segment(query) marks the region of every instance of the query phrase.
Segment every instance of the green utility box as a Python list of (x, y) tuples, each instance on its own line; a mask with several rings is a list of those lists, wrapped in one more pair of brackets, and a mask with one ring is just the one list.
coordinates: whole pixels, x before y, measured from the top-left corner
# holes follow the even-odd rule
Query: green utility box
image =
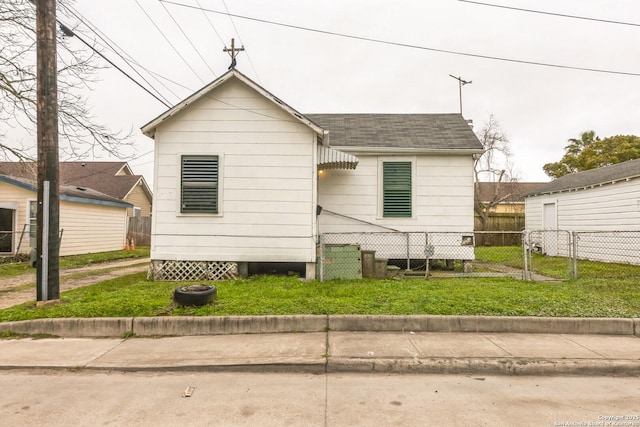
[(360, 247), (357, 245), (335, 245), (324, 245), (323, 256), (321, 260), (322, 264), (322, 268), (321, 279), (325, 281), (335, 279), (362, 279), (362, 265)]

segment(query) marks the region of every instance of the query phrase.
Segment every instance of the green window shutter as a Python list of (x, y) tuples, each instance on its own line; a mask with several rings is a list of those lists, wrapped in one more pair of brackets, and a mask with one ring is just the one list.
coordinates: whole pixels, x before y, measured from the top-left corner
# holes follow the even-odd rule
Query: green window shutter
[(219, 171), (219, 160), (218, 156), (182, 156), (181, 175), (181, 212), (186, 213), (218, 213), (218, 193)]
[(411, 162), (383, 162), (383, 217), (397, 217), (410, 218), (412, 215), (412, 181)]

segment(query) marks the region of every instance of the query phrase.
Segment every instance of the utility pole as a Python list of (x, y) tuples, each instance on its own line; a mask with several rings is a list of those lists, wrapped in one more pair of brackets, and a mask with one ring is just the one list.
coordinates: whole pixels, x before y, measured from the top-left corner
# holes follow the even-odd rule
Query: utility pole
[(450, 74), (450, 78), (451, 77), (455, 79), (459, 82), (459, 95), (460, 111), (461, 116), (462, 114), (462, 86), (473, 83), (471, 82), (473, 81), (466, 81), (461, 78), (462, 77), (457, 77)]
[(37, 204), (37, 297), (38, 303), (59, 299), (59, 182), (58, 159), (58, 125), (57, 80), (56, 29), (56, 0), (36, 0), (37, 85)]
[(243, 45), (241, 48), (235, 48), (235, 40), (233, 37), (231, 40), (231, 47), (230, 49), (225, 46), (225, 47), (222, 52), (228, 52), (232, 59), (231, 65), (227, 69), (231, 69), (235, 68), (236, 64), (236, 57), (238, 52), (243, 51), (245, 50)]

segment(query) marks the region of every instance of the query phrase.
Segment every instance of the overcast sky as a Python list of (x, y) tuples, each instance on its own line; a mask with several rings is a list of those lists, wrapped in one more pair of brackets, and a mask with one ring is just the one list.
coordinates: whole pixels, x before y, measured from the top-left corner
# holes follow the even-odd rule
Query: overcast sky
[[(485, 3), (620, 22), (608, 23), (513, 10), (453, 0), (225, 0), (174, 0), (191, 8), (156, 0), (77, 0), (74, 9), (141, 65), (160, 76), (158, 80), (139, 70), (172, 106), (225, 72), (231, 60), (222, 48), (234, 37), (246, 50), (238, 55), (236, 68), (302, 113), (455, 113), (459, 111), (458, 83), (450, 74), (473, 82), (463, 87), (463, 114), (479, 130), (492, 114), (498, 120), (510, 140), (514, 165), (521, 181), (548, 181), (541, 166), (560, 159), (569, 138), (577, 138), (582, 131), (593, 130), (601, 137), (623, 134), (640, 134), (640, 3), (636, 0), (489, 0)], [(96, 118), (114, 129), (135, 130), (137, 158), (129, 161), (134, 171), (153, 183), (152, 140), (142, 135), (138, 129), (167, 108), (114, 69), (102, 71), (101, 81), (88, 96)], [(483, 58), (481, 56), (636, 74), (631, 75), (573, 70)], [(58, 12), (58, 18), (85, 38), (96, 39), (79, 20)], [(303, 30), (294, 26), (389, 42), (383, 43)], [(103, 52), (142, 82), (114, 52)], [(242, 15), (233, 17), (197, 9), (198, 5), (213, 11)]]

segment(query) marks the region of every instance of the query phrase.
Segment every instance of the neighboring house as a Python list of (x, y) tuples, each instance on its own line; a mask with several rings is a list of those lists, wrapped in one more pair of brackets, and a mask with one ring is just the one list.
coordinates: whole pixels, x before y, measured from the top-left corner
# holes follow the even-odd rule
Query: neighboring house
[[(599, 232), (640, 231), (640, 159), (566, 175), (538, 188), (526, 196), (525, 206), (526, 228), (530, 230), (560, 230), (582, 232)], [(637, 254), (638, 242), (628, 238), (615, 244), (615, 251)], [(555, 233), (559, 236), (539, 242), (542, 252), (553, 255), (558, 252), (556, 241), (562, 238), (562, 233)], [(583, 240), (580, 244), (582, 253), (585, 253), (589, 243)], [(551, 233), (542, 233), (547, 237)]]
[[(62, 237), (60, 249), (60, 256), (118, 250), (122, 249), (125, 241), (127, 217), (127, 209), (133, 208), (131, 204), (88, 188), (64, 185), (60, 185), (60, 211), (59, 220)], [(28, 253), (35, 245), (35, 235), (37, 204), (37, 182), (26, 178), (0, 175), (0, 255), (12, 255), (16, 253)]]
[(504, 214), (524, 214), (525, 210), (525, 195), (546, 184), (542, 182), (504, 182), (500, 183), (490, 182), (480, 182), (478, 185), (478, 199), (485, 207), (495, 202), (495, 206), (489, 210), (493, 213)]
[[(128, 216), (147, 217), (151, 215), (152, 203), (152, 195), (150, 189), (143, 176), (134, 174), (126, 162), (59, 162), (59, 174), (60, 184), (88, 188), (99, 192), (133, 205), (127, 212)], [(25, 178), (35, 181), (37, 177), (36, 162), (0, 162), (0, 174), (15, 177)]]
[[(248, 263), (306, 263), (307, 279), (314, 276), (319, 233), (361, 231), (434, 231), (468, 233), (473, 231), (473, 156), (482, 152), (482, 146), (460, 114), (301, 114), (238, 71), (233, 69), (142, 127), (143, 133), (155, 140), (154, 213), (152, 219), (151, 259), (154, 265), (169, 264), (179, 266), (189, 262), (219, 262), (238, 263), (242, 272)], [(473, 259), (472, 248), (464, 257)]]

